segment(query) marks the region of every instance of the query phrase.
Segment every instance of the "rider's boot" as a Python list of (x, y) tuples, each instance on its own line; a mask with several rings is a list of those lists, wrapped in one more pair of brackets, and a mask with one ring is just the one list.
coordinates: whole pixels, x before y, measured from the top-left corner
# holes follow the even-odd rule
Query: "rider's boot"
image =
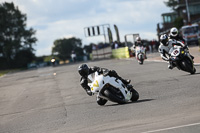
[(173, 66), (169, 64), (168, 67), (169, 69), (173, 69)]
[(172, 61), (169, 61), (168, 69), (169, 67), (169, 69), (173, 69), (175, 66), (175, 64), (174, 66)]
[(171, 61), (168, 66), (169, 69), (173, 69), (174, 67), (173, 63)]

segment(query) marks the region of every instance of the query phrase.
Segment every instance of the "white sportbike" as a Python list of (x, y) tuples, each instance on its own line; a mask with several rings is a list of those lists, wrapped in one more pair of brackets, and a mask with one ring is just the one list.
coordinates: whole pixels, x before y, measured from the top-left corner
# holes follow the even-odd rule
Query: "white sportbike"
[(142, 65), (145, 59), (145, 47), (141, 46), (136, 46), (136, 59), (138, 60), (139, 64), (141, 64)]
[(92, 94), (96, 94), (97, 98), (97, 103), (100, 105), (104, 105), (106, 104), (108, 100), (114, 102), (121, 104), (128, 103), (126, 102), (133, 101), (137, 101), (139, 98), (139, 93), (134, 89), (132, 85), (124, 85), (122, 81), (121, 80), (114, 77), (111, 77), (107, 75), (100, 74), (97, 72), (93, 73), (88, 76), (88, 85), (90, 86)]

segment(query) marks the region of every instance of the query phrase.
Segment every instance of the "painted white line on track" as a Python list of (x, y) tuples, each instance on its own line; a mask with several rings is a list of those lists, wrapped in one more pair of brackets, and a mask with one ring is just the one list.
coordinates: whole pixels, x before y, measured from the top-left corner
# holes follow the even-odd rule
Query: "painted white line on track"
[[(167, 61), (157, 60), (147, 60), (145, 61), (152, 62), (165, 62)], [(200, 63), (194, 63), (194, 65), (200, 65)]]
[(167, 61), (157, 60), (147, 60), (145, 61), (152, 62), (165, 62)]
[[(159, 60), (147, 60), (149, 59), (145, 60), (145, 61), (150, 62), (165, 62), (167, 61)], [(200, 65), (200, 63), (194, 63), (194, 65)], [(131, 59), (127, 58), (126, 60), (133, 60), (135, 59)]]
[(196, 125), (200, 125), (200, 123), (192, 123), (194, 124), (190, 124), (178, 126), (166, 128), (155, 130), (144, 132), (141, 133), (153, 133), (157, 132), (170, 130), (175, 129), (186, 127), (195, 126)]

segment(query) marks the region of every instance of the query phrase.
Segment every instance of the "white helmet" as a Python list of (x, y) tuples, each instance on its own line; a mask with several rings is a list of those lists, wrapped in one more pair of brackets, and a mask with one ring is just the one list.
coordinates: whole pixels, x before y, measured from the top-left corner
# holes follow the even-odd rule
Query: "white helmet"
[(141, 41), (141, 39), (138, 35), (138, 37), (136, 37), (136, 41), (139, 42), (137, 41)]
[(164, 34), (160, 36), (160, 40), (163, 45), (166, 46), (168, 45), (168, 36), (165, 34)]
[(170, 36), (176, 37), (178, 34), (178, 29), (174, 27), (172, 28), (171, 28), (170, 32)]

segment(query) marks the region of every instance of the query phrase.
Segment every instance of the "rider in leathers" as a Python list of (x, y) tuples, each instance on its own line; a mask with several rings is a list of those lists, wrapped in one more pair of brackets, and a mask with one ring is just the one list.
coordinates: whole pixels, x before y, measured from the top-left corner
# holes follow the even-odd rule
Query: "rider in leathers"
[[(184, 39), (183, 38), (183, 37), (178, 34), (178, 29), (175, 27), (174, 27), (170, 29), (169, 37), (167, 37), (171, 40), (175, 40), (174, 39), (178, 41), (180, 41), (185, 44), (186, 44)], [(191, 58), (194, 59), (194, 55), (193, 57), (190, 53)]]
[[(146, 53), (146, 49), (142, 41), (140, 37), (138, 37), (140, 36), (136, 37), (136, 40), (134, 48), (135, 50), (137, 46), (142, 47), (144, 47), (145, 49), (144, 53), (145, 51), (144, 55), (146, 60), (147, 58)], [(137, 55), (139, 53), (136, 53), (136, 58), (138, 58)]]
[(169, 69), (173, 69), (174, 66), (171, 60), (169, 60), (171, 59), (166, 56), (168, 55), (169, 57), (169, 52), (172, 47), (173, 47), (174, 41), (175, 41), (177, 42), (174, 44), (179, 45), (183, 47), (188, 47), (186, 46), (182, 43), (176, 43), (178, 42), (180, 42), (172, 39), (169, 39), (167, 35), (166, 34), (162, 34), (164, 35), (161, 35), (160, 40), (160, 45), (158, 50), (163, 60), (168, 61), (169, 61), (168, 69), (169, 67)]
[(83, 64), (79, 66), (78, 71), (81, 76), (81, 81), (80, 79), (81, 85), (85, 90), (86, 92), (90, 97), (92, 94), (92, 93), (89, 86), (88, 85), (88, 75), (97, 71), (97, 72), (102, 74), (104, 75), (108, 75), (112, 77), (115, 77), (119, 79), (126, 85), (127, 85), (132, 81), (130, 80), (126, 80), (119, 76), (116, 72), (117, 71), (111, 70), (109, 70), (105, 68), (101, 68), (96, 66), (92, 67), (89, 68), (87, 64)]

